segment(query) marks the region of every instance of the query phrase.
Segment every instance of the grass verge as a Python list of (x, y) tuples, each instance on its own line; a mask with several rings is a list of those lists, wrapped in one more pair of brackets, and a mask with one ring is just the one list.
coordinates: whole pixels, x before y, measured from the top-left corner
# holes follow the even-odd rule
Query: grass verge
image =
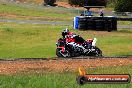
[[(78, 74), (77, 72), (66, 72), (64, 73), (50, 73), (44, 74), (38, 73), (40, 74), (27, 74), (29, 75), (25, 74), (26, 75), (22, 74), (10, 75), (11, 76), (7, 75), (0, 75), (0, 80), (1, 78), (0, 85), (1, 83), (0, 87), (3, 88), (63, 88), (61, 87), (66, 88), (131, 88), (132, 84), (132, 82), (129, 84), (88, 84), (81, 86), (76, 83), (76, 78)], [(129, 66), (124, 66), (110, 67), (106, 67), (92, 68), (88, 68), (87, 70), (88, 74), (127, 74), (125, 73), (132, 75), (132, 67), (131, 65)]]
[(128, 25), (132, 26), (132, 21), (118, 21), (118, 24), (121, 25)]
[[(6, 23), (0, 23), (0, 58), (22, 58), (31, 58), (35, 57), (38, 58), (47, 57), (52, 57), (56, 56), (55, 53), (56, 46), (55, 44), (57, 39), (61, 37), (61, 33), (62, 29), (68, 27), (68, 26), (49, 25), (29, 24), (24, 24)], [(132, 46), (131, 48), (132, 42), (132, 33), (131, 29), (120, 29), (120, 30), (116, 32), (94, 31), (84, 31), (72, 30), (72, 28), (73, 27), (69, 26), (70, 30), (75, 33), (81, 35), (84, 39), (97, 37), (96, 38), (98, 39), (97, 44), (98, 47), (103, 51), (103, 55), (108, 56), (121, 56), (126, 55), (124, 56), (131, 55), (132, 55)]]
[(43, 20), (48, 20), (53, 21), (51, 20), (57, 21), (55, 20), (60, 21), (67, 21), (72, 20), (75, 15), (76, 11), (77, 12), (76, 10), (68, 9), (60, 7), (49, 7), (39, 6), (27, 4), (17, 3), (19, 4), (13, 3), (1, 2), (0, 0), (0, 15), (2, 18), (6, 18), (11, 19), (9, 18), (16, 19), (32, 19), (30, 20), (34, 19)]

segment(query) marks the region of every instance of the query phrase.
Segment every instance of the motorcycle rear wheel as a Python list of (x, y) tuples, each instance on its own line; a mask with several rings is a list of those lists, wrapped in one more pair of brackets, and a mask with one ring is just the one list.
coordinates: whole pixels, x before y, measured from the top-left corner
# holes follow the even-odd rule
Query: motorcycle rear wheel
[(95, 52), (94, 53), (95, 55), (93, 56), (100, 57), (102, 56), (102, 51), (97, 47), (95, 47)]

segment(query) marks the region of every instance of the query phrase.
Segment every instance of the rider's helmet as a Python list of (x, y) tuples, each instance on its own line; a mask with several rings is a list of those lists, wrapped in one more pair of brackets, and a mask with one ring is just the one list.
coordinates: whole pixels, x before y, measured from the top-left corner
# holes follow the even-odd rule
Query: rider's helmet
[(69, 34), (69, 32), (68, 28), (67, 28), (63, 30), (62, 33), (63, 38), (65, 38), (65, 36)]

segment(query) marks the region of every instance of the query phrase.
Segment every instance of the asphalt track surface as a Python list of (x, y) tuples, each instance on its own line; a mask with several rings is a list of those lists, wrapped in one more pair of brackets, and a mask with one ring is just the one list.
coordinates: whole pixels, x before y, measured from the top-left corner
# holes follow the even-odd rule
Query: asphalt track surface
[(7, 19), (0, 19), (0, 22), (4, 22), (11, 23), (11, 22), (21, 24), (41, 24), (54, 25), (72, 25), (72, 22), (68, 23), (70, 22), (62, 21), (48, 21), (34, 20), (21, 20)]
[[(73, 26), (73, 22), (63, 21), (49, 21), (35, 20), (21, 20), (7, 19), (2, 19), (1, 17), (0, 22), (11, 23), (25, 24), (40, 24), (53, 25), (61, 25), (64, 26), (62, 25), (67, 26)], [(132, 25), (118, 25), (117, 28), (128, 29), (132, 29)]]
[[(51, 21), (37, 20), (21, 20), (9, 19), (5, 19), (1, 17), (0, 18), (0, 22), (10, 22), (22, 24), (39, 24), (54, 25), (60, 25), (64, 26), (62, 25), (67, 26), (73, 26), (73, 22), (72, 21), (68, 22), (70, 21)], [(8, 4), (13, 4), (23, 7), (29, 8), (40, 9), (38, 10), (43, 9), (44, 9), (44, 6), (43, 5), (39, 5), (39, 6), (34, 4), (24, 3), (19, 3), (14, 1), (16, 0), (0, 0), (0, 2)], [(126, 29), (132, 29), (132, 25), (118, 25), (117, 28)], [(68, 9), (70, 10), (73, 11), (71, 10), (76, 11), (76, 9), (70, 8)], [(62, 11), (62, 8), (55, 7), (57, 8), (54, 8), (60, 10), (61, 9)], [(68, 10), (65, 8), (63, 8), (63, 10)], [(47, 8), (52, 8), (53, 10), (53, 7), (49, 7)]]

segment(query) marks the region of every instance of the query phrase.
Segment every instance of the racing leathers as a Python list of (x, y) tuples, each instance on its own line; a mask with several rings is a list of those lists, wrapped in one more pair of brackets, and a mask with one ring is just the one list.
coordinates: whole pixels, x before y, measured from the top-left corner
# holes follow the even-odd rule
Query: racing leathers
[(70, 32), (65, 36), (66, 42), (67, 44), (73, 46), (73, 48), (78, 47), (82, 49), (84, 54), (85, 53), (89, 50), (85, 49), (84, 45), (83, 47), (83, 44), (85, 41), (83, 38), (78, 35), (74, 34)]

